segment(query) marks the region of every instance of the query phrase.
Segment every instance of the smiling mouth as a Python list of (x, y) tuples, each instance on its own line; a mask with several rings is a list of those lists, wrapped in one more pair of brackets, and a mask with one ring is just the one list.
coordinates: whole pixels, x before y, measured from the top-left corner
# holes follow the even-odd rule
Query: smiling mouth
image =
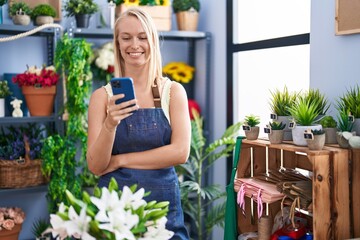
[(143, 54), (143, 52), (132, 52), (128, 53), (130, 56), (139, 56)]

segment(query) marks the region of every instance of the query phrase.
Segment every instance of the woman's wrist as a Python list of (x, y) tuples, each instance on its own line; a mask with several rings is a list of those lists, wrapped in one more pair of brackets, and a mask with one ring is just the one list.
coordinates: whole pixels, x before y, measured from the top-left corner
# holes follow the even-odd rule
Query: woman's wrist
[(114, 128), (109, 128), (106, 123), (105, 121), (103, 124), (103, 128), (104, 128), (106, 132), (111, 133), (115, 133), (116, 131), (116, 127)]

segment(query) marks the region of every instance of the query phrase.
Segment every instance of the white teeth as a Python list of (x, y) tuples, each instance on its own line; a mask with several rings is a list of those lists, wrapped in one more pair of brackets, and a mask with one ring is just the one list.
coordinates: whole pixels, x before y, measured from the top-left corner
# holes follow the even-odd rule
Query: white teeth
[(134, 56), (139, 56), (143, 53), (129, 53), (129, 55)]

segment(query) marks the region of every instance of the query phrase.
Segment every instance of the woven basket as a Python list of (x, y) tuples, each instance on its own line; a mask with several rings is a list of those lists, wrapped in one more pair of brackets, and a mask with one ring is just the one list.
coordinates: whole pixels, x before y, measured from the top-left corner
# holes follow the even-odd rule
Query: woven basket
[(21, 188), (25, 187), (36, 186), (47, 183), (48, 181), (43, 175), (41, 171), (42, 159), (37, 159), (31, 160), (29, 157), (29, 146), (25, 141), (25, 151), (26, 149), (25, 159), (13, 160), (0, 160), (0, 188)]

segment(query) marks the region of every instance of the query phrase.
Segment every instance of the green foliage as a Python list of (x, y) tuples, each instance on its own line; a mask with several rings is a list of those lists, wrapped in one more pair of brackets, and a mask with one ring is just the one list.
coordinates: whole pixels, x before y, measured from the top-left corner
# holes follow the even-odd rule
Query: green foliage
[(351, 132), (353, 127), (353, 122), (350, 122), (348, 116), (348, 112), (346, 110), (342, 109), (338, 109), (338, 117), (337, 115), (338, 123), (338, 129), (342, 132), (346, 132), (344, 131)]
[(36, 17), (41, 16), (48, 16), (55, 17), (56, 15), (56, 10), (51, 5), (47, 4), (39, 4), (41, 5), (37, 5), (33, 10), (31, 16), (32, 19), (36, 19)]
[[(241, 126), (241, 123), (237, 123), (227, 128), (222, 137), (207, 145), (203, 132), (203, 118), (199, 116), (197, 112), (194, 111), (194, 118), (191, 122), (192, 129), (191, 150), (189, 160), (184, 164), (177, 166), (177, 171), (184, 174), (185, 181), (180, 183), (182, 204), (185, 214), (189, 216), (195, 223), (197, 231), (198, 239), (203, 239), (204, 234), (209, 234), (210, 234), (214, 226), (217, 225), (222, 226), (224, 223), (224, 206), (220, 205), (212, 205), (213, 201), (223, 198), (226, 194), (222, 191), (218, 185), (208, 185), (204, 186), (203, 180), (204, 176), (210, 168), (218, 159), (230, 156), (234, 148), (237, 134)], [(203, 218), (205, 209), (210, 209), (207, 213), (206, 226), (204, 225)], [(209, 221), (208, 220), (210, 214), (216, 216)], [(206, 233), (202, 231), (206, 228)]]
[(0, 6), (2, 6), (6, 4), (7, 2), (7, 0), (0, 0)]
[(299, 97), (293, 105), (289, 107), (289, 110), (290, 114), (296, 123), (296, 124), (304, 126), (310, 126), (314, 124), (316, 120), (320, 113), (320, 110), (318, 106), (320, 102), (316, 101), (311, 101), (311, 99), (303, 97)]
[(327, 99), (326, 99), (324, 94), (320, 93), (321, 92), (317, 89), (310, 89), (302, 96), (306, 101), (310, 102), (314, 102), (314, 103), (317, 107), (316, 106), (318, 114), (321, 115), (325, 115), (328, 110), (330, 106)]
[(8, 83), (7, 81), (0, 81), (0, 98), (4, 98), (12, 94), (12, 93), (9, 88)]
[(125, 2), (123, 1), (125, 0), (107, 0), (108, 3), (112, 2), (111, 1), (117, 6)]
[(200, 11), (200, 1), (198, 0), (173, 0), (172, 5), (174, 13), (180, 12), (183, 11), (187, 11), (191, 9), (192, 8), (198, 12)]
[(333, 117), (331, 116), (324, 116), (320, 121), (319, 123), (321, 124), (323, 128), (335, 128), (337, 127), (337, 123)]
[(288, 109), (291, 105), (293, 105), (296, 100), (298, 93), (290, 93), (287, 88), (286, 85), (282, 91), (278, 89), (274, 90), (275, 91), (270, 91), (271, 95), (270, 103), (270, 107), (272, 112), (279, 116), (290, 116)]
[(312, 135), (320, 135), (325, 134), (325, 131), (322, 129), (313, 129), (310, 131), (314, 134)]
[(45, 230), (47, 230), (48, 227), (50, 227), (50, 223), (47, 221), (43, 219), (38, 219), (33, 223), (32, 230), (33, 235), (37, 238), (38, 238), (42, 237)]
[(281, 122), (273, 121), (274, 122), (269, 122), (269, 123), (271, 130), (283, 130), (286, 126), (286, 124)]
[(337, 108), (342, 111), (344, 111), (348, 113), (350, 113), (356, 118), (360, 118), (360, 89), (359, 85), (354, 86), (356, 87), (351, 87), (344, 93), (342, 97), (340, 97), (337, 101)]
[(66, 17), (69, 17), (77, 15), (88, 14), (93, 14), (99, 11), (99, 7), (97, 3), (92, 0), (67, 0), (69, 1), (65, 2), (64, 10), (66, 11)]
[(9, 14), (10, 16), (14, 16), (18, 13), (17, 12), (21, 10), (21, 11), (27, 15), (31, 16), (32, 11), (28, 4), (24, 2), (13, 2), (9, 8), (8, 7)]
[(245, 124), (246, 124), (251, 127), (255, 127), (256, 125), (260, 124), (260, 120), (259, 116), (251, 115), (247, 115), (249, 116), (245, 116), (244, 123)]

